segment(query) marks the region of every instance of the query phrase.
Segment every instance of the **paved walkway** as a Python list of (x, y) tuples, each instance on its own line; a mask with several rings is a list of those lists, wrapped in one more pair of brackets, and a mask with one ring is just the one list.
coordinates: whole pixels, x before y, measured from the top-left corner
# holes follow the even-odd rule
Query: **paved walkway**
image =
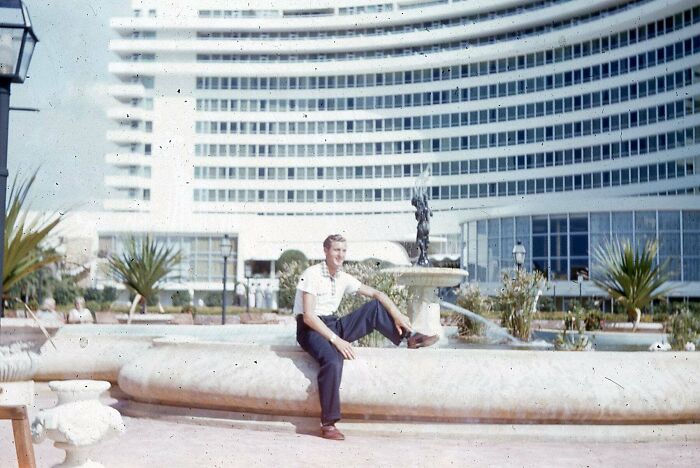
[[(535, 442), (504, 436), (479, 439), (468, 437), (440, 437), (412, 432), (407, 423), (405, 433), (389, 437), (366, 434), (353, 435), (343, 442), (326, 441), (315, 436), (284, 431), (266, 431), (140, 418), (124, 417), (127, 430), (126, 435), (102, 445), (96, 459), (108, 467), (146, 467), (150, 468), (171, 467), (329, 467), (403, 467), (407, 466), (446, 467), (476, 466), (555, 467), (686, 467), (697, 466), (700, 459), (700, 442), (679, 440), (640, 443), (630, 442), (567, 442), (558, 437)], [(0, 423), (0, 468), (16, 466), (12, 436), (9, 421)], [(38, 466), (49, 467), (62, 461), (63, 452), (54, 448), (48, 440), (34, 447)], [(31, 411), (55, 405), (55, 400), (44, 384), (37, 384), (37, 403)], [(568, 426), (561, 426), (563, 432)]]

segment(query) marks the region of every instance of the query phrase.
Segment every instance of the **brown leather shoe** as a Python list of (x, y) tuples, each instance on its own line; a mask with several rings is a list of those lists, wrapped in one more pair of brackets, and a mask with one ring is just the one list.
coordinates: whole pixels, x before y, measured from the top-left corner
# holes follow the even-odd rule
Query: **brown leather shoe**
[(321, 437), (325, 439), (334, 440), (345, 440), (344, 434), (337, 429), (334, 425), (329, 425), (327, 426), (321, 426)]
[(426, 335), (416, 332), (409, 337), (407, 341), (407, 345), (409, 349), (415, 349), (423, 347), (427, 347), (432, 345), (436, 343), (439, 339), (439, 335), (434, 335), (430, 336)]

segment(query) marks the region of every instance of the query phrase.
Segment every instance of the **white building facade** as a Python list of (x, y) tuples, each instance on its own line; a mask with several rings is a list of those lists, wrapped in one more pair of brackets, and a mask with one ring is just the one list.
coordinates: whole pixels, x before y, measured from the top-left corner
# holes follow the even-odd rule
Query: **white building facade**
[(577, 201), (595, 202), (609, 212), (654, 200), (656, 213), (686, 205), (700, 207), (698, 161), (700, 90), (700, 2), (675, 0), (515, 0), (469, 1), (445, 0), (380, 2), (350, 0), (286, 1), (197, 1), (133, 0), (133, 16), (111, 20), (116, 36), (109, 46), (117, 57), (109, 70), (119, 82), (109, 90), (116, 103), (108, 112), (116, 127), (108, 136), (116, 148), (106, 158), (112, 169), (106, 181), (111, 194), (104, 207), (111, 213), (99, 224), (100, 249), (104, 255), (118, 250), (120, 241), (126, 234), (151, 232), (180, 247), (189, 258), (179, 275), (192, 289), (218, 288), (224, 268), (217, 244), (225, 232), (237, 239), (230, 274), (242, 278), (244, 260), (274, 260), (286, 248), (300, 248), (319, 258), (321, 241), (328, 233), (341, 232), (354, 242), (355, 260), (374, 256), (403, 264), (408, 260), (396, 243), (415, 239), (415, 223), (410, 202), (418, 175), (429, 169), (428, 189), (434, 214), (431, 232), (435, 254), (460, 256), (476, 280), (488, 281), (507, 264), (505, 240), (480, 277), (479, 260), (466, 257), (481, 241), (469, 235), (471, 223), (486, 222), (508, 207), (527, 205), (535, 218), (565, 199), (575, 203), (557, 212), (591, 211)]

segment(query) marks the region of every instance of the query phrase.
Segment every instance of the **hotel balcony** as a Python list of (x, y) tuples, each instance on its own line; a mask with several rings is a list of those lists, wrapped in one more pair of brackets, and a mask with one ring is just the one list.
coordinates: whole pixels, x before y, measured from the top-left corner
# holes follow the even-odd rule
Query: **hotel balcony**
[(149, 134), (145, 132), (137, 130), (112, 130), (107, 132), (107, 140), (111, 142), (118, 143), (123, 143), (142, 142), (147, 139)]
[(105, 155), (105, 163), (118, 167), (133, 166), (146, 166), (151, 164), (150, 157), (146, 156), (142, 153), (125, 152), (123, 153), (109, 153)]

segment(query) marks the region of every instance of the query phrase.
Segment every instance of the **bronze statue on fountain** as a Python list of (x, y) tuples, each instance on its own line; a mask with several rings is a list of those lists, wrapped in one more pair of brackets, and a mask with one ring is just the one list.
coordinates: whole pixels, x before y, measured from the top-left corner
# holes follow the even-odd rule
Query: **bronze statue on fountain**
[[(424, 185), (417, 186), (411, 202), (416, 209), (415, 217), (418, 222), (417, 229), (416, 243), (419, 251), (419, 254), (416, 262), (416, 266), (427, 267), (431, 266), (428, 254), (430, 223), (430, 218), (433, 214), (428, 204), (427, 189)], [(421, 175), (420, 179), (426, 179), (430, 172)]]

